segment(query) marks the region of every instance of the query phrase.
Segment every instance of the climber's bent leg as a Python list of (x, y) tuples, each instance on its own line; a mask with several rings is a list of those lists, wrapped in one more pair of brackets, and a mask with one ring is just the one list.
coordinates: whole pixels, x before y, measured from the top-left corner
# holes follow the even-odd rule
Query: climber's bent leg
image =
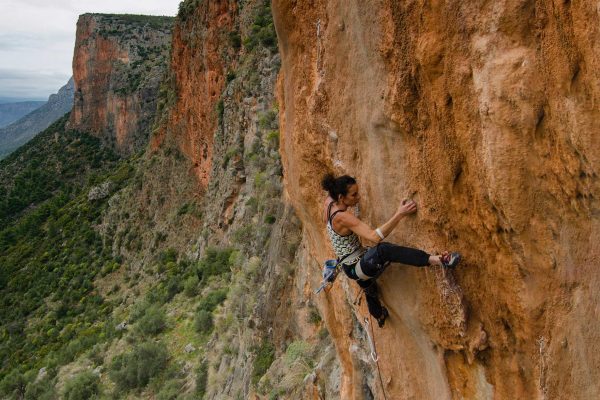
[(415, 266), (425, 266), (430, 265), (430, 260), (431, 256), (427, 253), (421, 250), (397, 245), (385, 242), (381, 242), (376, 246), (371, 248), (365, 253), (361, 259), (360, 264), (362, 270), (366, 275), (376, 277), (380, 275), (385, 265), (389, 262), (395, 262)]
[(384, 262), (396, 262), (408, 265), (417, 266), (425, 266), (429, 265), (429, 261), (430, 255), (423, 250), (406, 247), (385, 242), (381, 242), (375, 247), (377, 256)]
[(383, 312), (383, 307), (379, 299), (377, 285), (375, 279), (365, 280), (367, 281), (359, 280), (357, 281), (360, 287), (364, 290), (368, 308), (370, 314), (376, 319), (382, 318)]

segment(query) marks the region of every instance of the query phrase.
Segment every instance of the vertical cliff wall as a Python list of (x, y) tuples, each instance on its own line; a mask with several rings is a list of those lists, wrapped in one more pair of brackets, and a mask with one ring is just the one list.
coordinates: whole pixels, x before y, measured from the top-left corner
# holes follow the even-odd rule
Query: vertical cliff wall
[[(236, 252), (226, 281), (209, 280), (205, 291), (195, 302), (194, 308), (209, 289), (229, 290), (228, 297), (215, 313), (214, 330), (193, 362), (204, 366), (205, 381), (202, 391), (207, 399), (240, 398), (305, 398), (334, 397), (338, 395), (336, 368), (337, 362), (334, 349), (318, 313), (306, 292), (312, 289), (301, 272), (306, 265), (300, 237), (300, 226), (293, 210), (283, 199), (281, 162), (279, 152), (278, 107), (275, 98), (275, 88), (280, 62), (269, 0), (237, 1), (233, 0), (203, 1), (188, 0), (181, 3), (174, 30), (171, 69), (168, 79), (162, 86), (159, 102), (159, 119), (146, 157), (157, 162), (148, 165), (141, 190), (121, 197), (127, 205), (114, 207), (114, 215), (139, 203), (147, 207), (154, 226), (166, 235), (159, 247), (174, 244), (192, 259), (201, 259), (213, 249), (234, 248)], [(184, 205), (181, 200), (182, 194), (190, 194)], [(188, 211), (179, 216), (180, 204)], [(192, 215), (196, 213), (195, 225), (191, 225)], [(148, 236), (144, 227), (139, 231)]]
[[(600, 146), (599, 12), (594, 2), (516, 1), (485, 2), (299, 1), (272, 1), (282, 61), (278, 92), (285, 188), (303, 224), (305, 240), (314, 259), (320, 261), (332, 255), (320, 217), (323, 198), (318, 179), (327, 171), (352, 174), (360, 181), (362, 217), (374, 227), (386, 221), (403, 198), (414, 198), (420, 206), (417, 215), (404, 220), (388, 240), (433, 251), (461, 250), (465, 258), (458, 271), (446, 273), (394, 265), (381, 278), (382, 298), (392, 313), (388, 324), (376, 333), (383, 382), (389, 399), (503, 398), (598, 398), (598, 299), (600, 251), (599, 185)], [(365, 381), (378, 398), (383, 398), (374, 364), (365, 364), (353, 352), (356, 344), (366, 346), (355, 334), (354, 320), (367, 315), (364, 303), (355, 309), (356, 285), (341, 284), (318, 300), (343, 365), (341, 398), (361, 398), (360, 383)]]
[(93, 133), (111, 143), (119, 151), (126, 154), (141, 149), (147, 142), (157, 106), (156, 99), (160, 83), (167, 68), (173, 18), (165, 17), (122, 15), (84, 14), (78, 19), (73, 68), (73, 73), (75, 84), (75, 99), (70, 121), (70, 128)]
[(232, 31), (237, 8), (235, 2), (219, 1), (188, 4), (186, 13), (181, 12), (173, 36), (173, 50), (171, 56), (171, 83), (178, 98), (169, 111), (166, 122), (153, 138), (152, 145), (155, 149), (164, 141), (167, 127), (171, 135), (185, 155), (194, 162), (194, 173), (203, 187), (207, 186), (210, 173), (212, 157), (213, 134), (217, 125), (217, 104), (225, 84), (226, 66), (234, 57), (234, 51), (230, 44), (229, 33)]

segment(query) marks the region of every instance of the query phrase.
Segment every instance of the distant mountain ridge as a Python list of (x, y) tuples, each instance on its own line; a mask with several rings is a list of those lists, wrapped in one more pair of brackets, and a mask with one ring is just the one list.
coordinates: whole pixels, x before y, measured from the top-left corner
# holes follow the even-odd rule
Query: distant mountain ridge
[(54, 122), (72, 109), (74, 93), (74, 82), (72, 77), (66, 85), (59, 89), (58, 93), (50, 95), (48, 101), (40, 107), (36, 109), (9, 125), (0, 129), (0, 159), (4, 158), (13, 151), (24, 144), (40, 132), (47, 128)]
[(33, 111), (41, 106), (47, 102), (43, 101), (21, 101), (19, 102), (15, 102), (0, 104), (0, 127), (4, 127), (16, 121), (22, 117)]

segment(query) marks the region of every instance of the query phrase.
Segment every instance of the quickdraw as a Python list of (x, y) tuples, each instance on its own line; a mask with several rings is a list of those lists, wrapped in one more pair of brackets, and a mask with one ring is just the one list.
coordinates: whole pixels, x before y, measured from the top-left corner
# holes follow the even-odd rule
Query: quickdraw
[(371, 335), (372, 331), (372, 327), (370, 330), (370, 323), (369, 319), (365, 318), (364, 320), (365, 326), (365, 331), (366, 331), (370, 349), (370, 356), (373, 361), (377, 363), (378, 361), (378, 357), (373, 339)]

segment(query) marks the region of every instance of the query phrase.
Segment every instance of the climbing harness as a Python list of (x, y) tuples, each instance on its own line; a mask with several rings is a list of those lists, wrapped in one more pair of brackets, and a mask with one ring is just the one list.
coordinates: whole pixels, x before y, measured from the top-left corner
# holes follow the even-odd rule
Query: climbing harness
[(323, 266), (322, 273), (323, 278), (320, 286), (315, 292), (316, 295), (328, 287), (332, 286), (342, 267), (351, 268), (360, 279), (367, 280), (374, 278), (365, 275), (360, 268), (358, 260), (353, 268), (344, 264), (344, 261), (348, 259), (360, 258), (364, 253), (366, 249), (360, 248), (340, 259), (330, 259), (325, 261)]

